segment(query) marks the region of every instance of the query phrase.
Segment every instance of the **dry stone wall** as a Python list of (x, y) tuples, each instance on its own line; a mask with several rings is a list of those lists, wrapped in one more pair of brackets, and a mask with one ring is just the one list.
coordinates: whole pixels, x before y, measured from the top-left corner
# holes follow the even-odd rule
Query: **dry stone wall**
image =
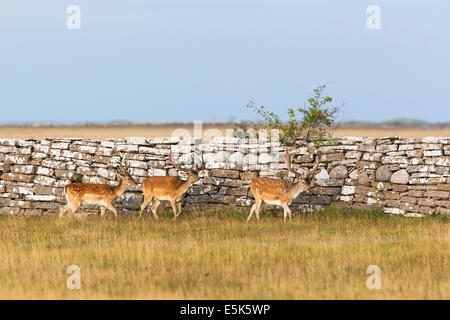
[[(0, 139), (0, 214), (50, 214), (58, 212), (60, 206), (66, 203), (64, 196), (64, 186), (75, 180), (90, 183), (118, 184), (117, 167), (123, 162), (129, 165), (131, 174), (140, 183), (149, 176), (178, 175), (185, 178), (185, 173), (176, 171), (166, 160), (171, 149), (178, 163), (187, 168), (200, 160), (199, 151), (205, 156), (206, 168), (200, 175), (201, 179), (190, 188), (183, 202), (187, 208), (208, 206), (246, 208), (254, 202), (248, 185), (255, 177), (283, 177), (293, 182), (294, 176), (288, 173), (284, 164), (284, 146), (266, 139), (244, 139), (233, 137), (226, 137), (203, 143), (199, 139), (165, 138), (143, 138), (134, 137), (123, 140), (98, 141), (82, 139), (59, 139), (31, 140)], [(347, 137), (330, 141), (320, 148), (320, 172), (316, 175), (311, 193), (300, 195), (291, 206), (297, 211), (310, 211), (316, 206), (328, 205), (333, 202), (354, 207), (371, 206), (380, 206), (385, 213), (413, 216), (440, 214), (450, 216), (450, 138), (435, 138), (411, 139), (394, 137), (372, 138)], [(127, 213), (139, 210), (143, 198), (139, 185), (127, 190), (114, 204), (121, 211)], [(288, 147), (292, 150), (293, 168), (312, 168), (315, 159), (305, 143), (299, 142), (296, 147)], [(94, 207), (82, 207), (81, 211), (100, 211)]]

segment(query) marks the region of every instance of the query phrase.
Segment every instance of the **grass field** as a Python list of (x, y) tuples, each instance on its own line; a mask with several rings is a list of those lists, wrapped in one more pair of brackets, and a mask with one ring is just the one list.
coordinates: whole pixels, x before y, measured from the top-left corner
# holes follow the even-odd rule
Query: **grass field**
[[(87, 127), (83, 126), (31, 127), (0, 126), (0, 138), (32, 139), (44, 139), (50, 137), (54, 137), (89, 138), (99, 140), (111, 138), (124, 138), (133, 136), (148, 137), (155, 137), (172, 136), (174, 129), (186, 129), (193, 137), (193, 124), (182, 124), (178, 125), (170, 124), (155, 124), (153, 125), (131, 126), (91, 126)], [(374, 128), (339, 128), (333, 131), (333, 135), (337, 137), (352, 136), (362, 136), (381, 137), (390, 136), (413, 137), (419, 138), (431, 136), (440, 137), (450, 137), (450, 127), (446, 128), (408, 128), (410, 127), (386, 128), (376, 127)], [(225, 136), (226, 129), (235, 128), (237, 125), (229, 124), (203, 124), (203, 133), (209, 129), (219, 129)]]
[[(389, 216), (373, 211), (348, 211), (342, 208), (329, 208), (324, 211), (295, 217), (291, 223), (284, 224), (281, 218), (265, 213), (260, 221), (245, 222), (246, 213), (232, 212), (186, 212), (176, 221), (172, 221), (170, 213), (166, 212), (158, 222), (147, 214), (141, 221), (135, 216), (120, 216), (117, 221), (110, 216), (103, 218), (93, 216), (77, 219), (46, 216), (36, 217), (0, 217), (0, 299), (79, 299), (83, 298), (168, 299), (450, 299), (450, 275), (449, 271), (450, 239), (448, 219), (432, 216), (420, 219)], [(81, 290), (66, 289), (66, 267), (77, 264), (81, 270)], [(381, 269), (381, 290), (369, 290), (365, 284), (370, 275), (365, 272), (369, 265), (378, 265)]]

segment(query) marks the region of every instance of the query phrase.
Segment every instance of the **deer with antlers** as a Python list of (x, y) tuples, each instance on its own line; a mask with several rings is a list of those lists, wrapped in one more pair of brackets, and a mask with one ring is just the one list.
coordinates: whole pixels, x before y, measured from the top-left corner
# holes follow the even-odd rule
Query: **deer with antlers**
[(281, 206), (284, 211), (284, 220), (285, 222), (288, 214), (290, 220), (292, 217), (292, 212), (289, 206), (294, 199), (303, 191), (310, 192), (312, 179), (317, 172), (318, 168), (320, 153), (317, 154), (316, 161), (312, 169), (310, 169), (300, 173), (291, 168), (291, 156), (286, 149), (285, 162), (289, 172), (293, 173), (298, 179), (297, 183), (292, 183), (288, 181), (284, 180), (261, 177), (251, 181), (250, 188), (255, 199), (255, 202), (250, 211), (247, 221), (251, 219), (253, 212), (256, 212), (256, 218), (259, 219), (259, 212), (262, 201), (268, 204)]
[(128, 185), (137, 185), (137, 183), (131, 176), (128, 171), (128, 168), (119, 167), (118, 173), (121, 177), (121, 181), (118, 186), (114, 186), (103, 184), (81, 183), (78, 182), (67, 185), (64, 190), (65, 196), (67, 200), (67, 205), (61, 209), (59, 215), (60, 219), (68, 210), (72, 216), (73, 216), (78, 208), (82, 203), (100, 205), (101, 207), (101, 216), (104, 216), (106, 209), (108, 209), (113, 212), (114, 215), (117, 219), (117, 211), (111, 203), (120, 196), (125, 190)]
[(202, 154), (201, 157), (201, 165), (197, 167), (186, 170), (179, 167), (174, 160), (171, 152), (169, 155), (169, 163), (173, 165), (178, 171), (187, 171), (188, 175), (187, 180), (184, 181), (177, 177), (169, 176), (155, 176), (147, 178), (142, 184), (142, 188), (144, 195), (144, 201), (142, 204), (139, 218), (141, 218), (142, 214), (149, 203), (154, 199), (151, 210), (155, 219), (159, 219), (157, 214), (157, 210), (160, 204), (160, 201), (170, 201), (174, 214), (174, 220), (181, 214), (183, 207), (182, 209), (181, 201), (191, 185), (191, 184), (199, 180), (198, 173), (205, 168)]

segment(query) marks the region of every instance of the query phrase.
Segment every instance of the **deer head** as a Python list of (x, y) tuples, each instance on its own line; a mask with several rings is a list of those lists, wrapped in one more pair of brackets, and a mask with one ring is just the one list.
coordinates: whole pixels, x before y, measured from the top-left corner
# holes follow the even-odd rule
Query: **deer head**
[(123, 163), (122, 164), (117, 171), (117, 172), (122, 179), (123, 183), (124, 183), (127, 185), (136, 185), (138, 184), (136, 180), (130, 175), (129, 171), (129, 167)]
[(173, 156), (172, 152), (170, 152), (169, 157), (169, 163), (173, 165), (177, 170), (187, 172), (188, 174), (188, 179), (194, 182), (198, 180), (198, 174), (200, 171), (205, 169), (204, 158), (203, 160), (203, 155), (201, 152), (201, 164), (199, 165), (194, 165), (191, 169), (187, 169), (187, 170), (182, 168), (177, 164), (173, 158)]
[(297, 184), (298, 183), (302, 184), (304, 188), (305, 191), (309, 192), (311, 187), (312, 181), (314, 177), (320, 169), (318, 169), (319, 160), (321, 153), (317, 152), (316, 156), (316, 160), (315, 163), (311, 169), (308, 170), (303, 168), (304, 172), (300, 173), (294, 170), (291, 165), (291, 156), (287, 150), (286, 149), (285, 159), (285, 163), (289, 171), (290, 172), (294, 174), (298, 180)]

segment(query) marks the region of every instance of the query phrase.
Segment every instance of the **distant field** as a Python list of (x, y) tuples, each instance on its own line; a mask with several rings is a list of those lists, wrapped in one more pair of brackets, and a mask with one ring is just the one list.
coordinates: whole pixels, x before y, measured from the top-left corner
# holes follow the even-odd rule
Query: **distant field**
[[(157, 222), (148, 213), (139, 221), (136, 216), (120, 215), (117, 221), (109, 215), (103, 218), (94, 215), (80, 219), (45, 217), (0, 216), (0, 299), (118, 299), (332, 299), (450, 299), (450, 241), (448, 220), (440, 217), (428, 217), (420, 219), (391, 216), (373, 211), (348, 211), (344, 209), (328, 208), (323, 212), (295, 216), (292, 222), (284, 224), (281, 218), (264, 212), (260, 221), (244, 222), (248, 212), (239, 213), (232, 210), (217, 212), (184, 212), (177, 222), (171, 220), (171, 213), (165, 212)], [(66, 289), (66, 269), (70, 264), (79, 266), (81, 273), (81, 290)], [(381, 270), (381, 290), (368, 290), (366, 283), (369, 276), (366, 271), (369, 265), (377, 265)]]
[[(24, 139), (33, 138), (40, 139), (48, 137), (71, 137), (88, 138), (100, 140), (110, 138), (123, 138), (132, 136), (153, 137), (171, 136), (174, 130), (179, 129), (187, 129), (193, 136), (193, 124), (172, 125), (156, 124), (155, 125), (137, 126), (74, 126), (52, 127), (18, 127), (0, 126), (0, 138), (19, 138)], [(379, 137), (390, 136), (413, 137), (417, 138), (430, 136), (441, 137), (450, 137), (450, 128), (431, 128), (427, 129), (399, 127), (400, 128), (341, 128), (334, 131), (334, 135), (338, 137), (347, 136), (366, 136)], [(236, 128), (236, 125), (230, 124), (205, 124), (203, 127), (203, 132), (212, 128), (217, 129), (225, 136), (226, 129)]]

